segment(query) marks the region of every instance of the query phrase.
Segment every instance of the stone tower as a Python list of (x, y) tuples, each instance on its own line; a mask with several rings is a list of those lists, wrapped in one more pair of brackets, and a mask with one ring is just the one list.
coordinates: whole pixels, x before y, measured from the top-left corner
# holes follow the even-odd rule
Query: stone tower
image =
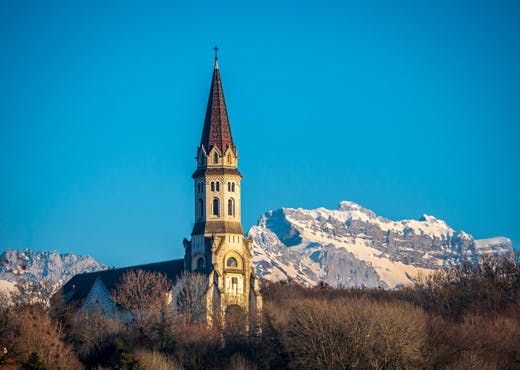
[(207, 320), (210, 325), (218, 319), (225, 323), (230, 314), (242, 314), (244, 318), (254, 315), (261, 310), (262, 302), (257, 279), (253, 270), (251, 250), (253, 241), (244, 237), (241, 221), (241, 184), (242, 176), (238, 170), (238, 152), (233, 140), (224, 97), (217, 56), (215, 55), (214, 69), (201, 139), (196, 158), (197, 168), (192, 176), (194, 180), (194, 198), (195, 220), (190, 242), (185, 239), (184, 244), (185, 249), (184, 266), (185, 271), (204, 273), (208, 279), (208, 289), (206, 293)]

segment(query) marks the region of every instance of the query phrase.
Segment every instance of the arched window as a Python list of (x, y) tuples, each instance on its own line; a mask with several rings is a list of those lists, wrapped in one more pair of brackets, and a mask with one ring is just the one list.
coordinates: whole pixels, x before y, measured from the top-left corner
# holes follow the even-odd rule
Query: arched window
[(198, 208), (199, 213), (199, 217), (202, 218), (204, 217), (204, 203), (202, 199), (200, 199), (198, 200), (199, 206), (199, 210)]
[(218, 153), (215, 152), (214, 155), (213, 160), (214, 164), (217, 164), (218, 163), (218, 159), (219, 159)]
[(228, 187), (228, 192), (231, 192), (231, 183), (229, 182), (227, 183)]
[(227, 156), (227, 163), (230, 164), (231, 164), (231, 156), (229, 153)]
[(233, 199), (229, 199), (228, 202), (228, 215), (230, 216), (234, 216), (235, 214), (235, 210), (234, 201)]
[(197, 272), (204, 272), (206, 267), (205, 261), (203, 257), (200, 257), (197, 261), (197, 269), (196, 267)]
[(219, 192), (220, 190), (220, 183), (218, 182), (216, 182), (216, 191)]
[(238, 263), (236, 259), (233, 257), (229, 257), (231, 258), (228, 258), (226, 263), (226, 267), (236, 268), (238, 267)]
[(213, 182), (211, 182), (211, 190), (212, 192), (215, 191), (215, 183)]
[(235, 192), (235, 184), (233, 181), (232, 186), (232, 190), (230, 191)]
[(219, 216), (219, 200), (218, 198), (214, 198), (213, 203), (213, 215), (215, 216)]

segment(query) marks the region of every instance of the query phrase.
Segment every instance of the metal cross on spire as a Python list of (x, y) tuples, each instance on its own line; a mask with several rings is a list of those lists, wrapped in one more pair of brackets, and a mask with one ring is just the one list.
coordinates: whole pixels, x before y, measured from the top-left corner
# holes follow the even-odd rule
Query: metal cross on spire
[(219, 49), (216, 44), (213, 49), (215, 52), (215, 58), (217, 61), (218, 57), (218, 51)]

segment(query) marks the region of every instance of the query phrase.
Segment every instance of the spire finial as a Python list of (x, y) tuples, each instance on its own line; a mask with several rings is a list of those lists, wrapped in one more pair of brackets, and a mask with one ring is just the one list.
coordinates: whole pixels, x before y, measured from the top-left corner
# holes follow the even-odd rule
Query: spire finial
[(215, 68), (218, 69), (218, 51), (219, 49), (216, 44), (213, 49), (215, 52)]

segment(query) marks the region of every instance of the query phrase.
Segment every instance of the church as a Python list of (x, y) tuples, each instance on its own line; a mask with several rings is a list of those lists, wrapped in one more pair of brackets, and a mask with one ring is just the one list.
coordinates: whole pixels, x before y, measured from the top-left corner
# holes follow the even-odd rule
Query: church
[(178, 277), (185, 272), (195, 272), (203, 274), (207, 278), (206, 303), (206, 322), (211, 325), (216, 318), (225, 320), (226, 313), (237, 310), (250, 316), (262, 310), (262, 301), (258, 280), (255, 275), (252, 264), (252, 239), (245, 238), (241, 222), (241, 184), (242, 176), (238, 169), (238, 150), (234, 143), (225, 102), (218, 62), (216, 47), (213, 73), (200, 144), (197, 149), (196, 168), (192, 176), (194, 183), (194, 208), (195, 218), (190, 240), (184, 239), (184, 258), (180, 259), (82, 274), (76, 275), (63, 286), (58, 293), (64, 297), (66, 304), (85, 309), (94, 309), (112, 316), (116, 315), (118, 310), (111, 294), (126, 272), (139, 269), (151, 272), (164, 274), (174, 285)]

